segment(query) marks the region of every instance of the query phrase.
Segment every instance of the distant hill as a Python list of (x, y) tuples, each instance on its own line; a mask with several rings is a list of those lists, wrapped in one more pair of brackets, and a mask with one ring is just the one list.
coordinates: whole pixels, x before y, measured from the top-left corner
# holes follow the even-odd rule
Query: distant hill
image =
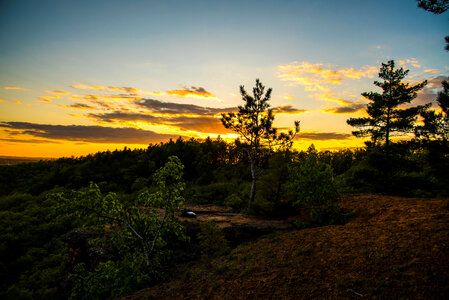
[(18, 164), (23, 163), (37, 162), (43, 160), (54, 160), (55, 158), (32, 157), (26, 157), (6, 156), (0, 156), (0, 165), (14, 165)]

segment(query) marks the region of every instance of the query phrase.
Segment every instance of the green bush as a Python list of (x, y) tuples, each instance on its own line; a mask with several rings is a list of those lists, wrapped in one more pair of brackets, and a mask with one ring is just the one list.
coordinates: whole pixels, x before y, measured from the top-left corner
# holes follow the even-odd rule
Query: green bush
[(329, 206), (338, 201), (339, 195), (334, 183), (332, 170), (329, 165), (318, 161), (317, 157), (317, 153), (313, 145), (307, 150), (308, 158), (301, 163), (290, 166), (289, 170), (290, 182), (289, 186), (291, 191), (295, 193), (297, 199), (292, 203), (297, 206)]

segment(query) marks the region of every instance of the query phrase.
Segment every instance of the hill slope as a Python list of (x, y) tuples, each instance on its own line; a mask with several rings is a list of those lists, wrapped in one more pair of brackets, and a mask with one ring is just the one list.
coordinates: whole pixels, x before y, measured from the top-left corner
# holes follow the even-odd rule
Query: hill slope
[(344, 298), (405, 298), (422, 299), (449, 298), (449, 199), (417, 199), (372, 195), (344, 196), (342, 206), (346, 208), (357, 209), (357, 216), (344, 226), (330, 226), (293, 231), (263, 238), (253, 243), (236, 248), (228, 255), (208, 261), (199, 262), (179, 267), (171, 281), (137, 293), (124, 299), (215, 299), (269, 298), (273, 299)]

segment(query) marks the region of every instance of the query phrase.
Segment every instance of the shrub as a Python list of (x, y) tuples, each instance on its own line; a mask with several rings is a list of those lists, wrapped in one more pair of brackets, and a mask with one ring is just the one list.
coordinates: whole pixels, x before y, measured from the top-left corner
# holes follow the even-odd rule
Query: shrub
[(297, 206), (327, 206), (337, 202), (339, 197), (339, 194), (334, 184), (332, 170), (329, 165), (318, 161), (317, 157), (317, 153), (313, 145), (307, 150), (308, 157), (300, 164), (294, 165), (289, 168), (290, 183), (289, 187), (296, 195), (296, 200), (292, 203)]

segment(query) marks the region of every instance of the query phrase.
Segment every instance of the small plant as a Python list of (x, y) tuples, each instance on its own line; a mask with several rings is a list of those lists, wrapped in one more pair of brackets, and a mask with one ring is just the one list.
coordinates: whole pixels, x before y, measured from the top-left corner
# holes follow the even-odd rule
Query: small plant
[(227, 253), (229, 250), (229, 245), (227, 240), (222, 229), (214, 222), (207, 221), (209, 222), (202, 222), (200, 225), (200, 233), (198, 233), (197, 237), (199, 241), (201, 248), (202, 254), (206, 256), (218, 256)]

